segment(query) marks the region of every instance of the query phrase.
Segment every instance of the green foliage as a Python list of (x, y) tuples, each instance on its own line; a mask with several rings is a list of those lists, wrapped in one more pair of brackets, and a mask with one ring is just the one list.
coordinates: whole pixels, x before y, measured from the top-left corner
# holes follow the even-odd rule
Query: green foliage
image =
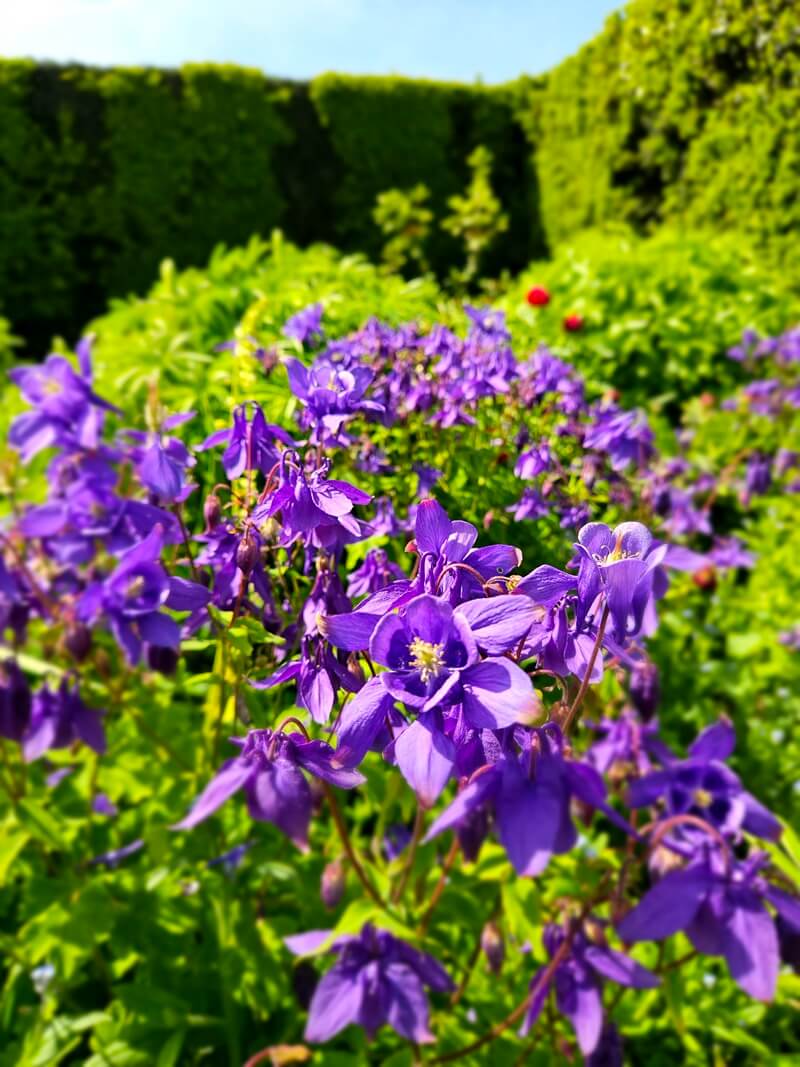
[[(253, 825), (242, 802), (233, 801), (190, 835), (168, 831), (230, 749), (213, 750), (221, 714), (226, 732), (244, 701), (256, 727), (272, 725), (289, 709), (291, 695), (237, 690), (238, 666), (258, 661), (274, 638), (258, 622), (219, 615), (225, 659), (214, 636), (191, 641), (175, 675), (99, 670), (114, 653), (112, 634), (98, 631), (86, 683), (93, 704), (109, 707), (109, 756), (63, 750), (25, 767), (6, 745), (0, 787), (27, 779), (26, 795), (0, 808), (0, 1067), (46, 1067), (63, 1062), (137, 1067), (240, 1063), (267, 1046), (298, 1042), (310, 964), (293, 962), (281, 939), (301, 929), (354, 930), (374, 915), (350, 873), (339, 912), (326, 913), (317, 895), (322, 869), (340, 850), (326, 815), (314, 819), (310, 854), (299, 854), (268, 824)], [(95, 322), (97, 390), (123, 408), (122, 425), (144, 425), (143, 409), (155, 399), (171, 410), (195, 409), (194, 440), (228, 422), (228, 408), (249, 396), (262, 403), (269, 418), (290, 426), (291, 402), (282, 367), (265, 376), (253, 354), (297, 351), (280, 333), (287, 316), (321, 299), (330, 336), (356, 328), (372, 315), (394, 324), (444, 322), (463, 331), (464, 312), (429, 279), (407, 282), (323, 246), (301, 252), (278, 235), (231, 250), (217, 249), (206, 268), (179, 271), (170, 260), (145, 298), (120, 300)], [(518, 355), (545, 339), (578, 364), (594, 390), (613, 384), (652, 411), (660, 396), (686, 397), (705, 382), (727, 389), (737, 368), (723, 354), (745, 324), (776, 331), (798, 314), (794, 297), (732, 241), (664, 234), (650, 241), (592, 234), (530, 272), (505, 299)], [(790, 818), (796, 812), (800, 675), (797, 656), (778, 637), (797, 622), (800, 558), (795, 497), (771, 493), (751, 513), (744, 535), (757, 560), (752, 571), (720, 576), (715, 589), (678, 577), (660, 608), (660, 628), (648, 647), (662, 668), (664, 733), (678, 751), (723, 710), (737, 721), (736, 768), (758, 797)], [(666, 972), (663, 989), (623, 994), (613, 1009), (631, 1064), (790, 1064), (796, 1059), (798, 979), (784, 972), (775, 1004), (754, 1003), (733, 985), (721, 960), (705, 957)], [(499, 977), (475, 957), (461, 1004), (434, 997), (432, 1025), (444, 1054), (489, 1031), (526, 996), (548, 910), (540, 879), (512, 880), (501, 848), (489, 842), (476, 863), (454, 865), (429, 928), (430, 944), (459, 982), (481, 925), (499, 904), (508, 945), (532, 944), (532, 954), (513, 952)], [(453, 514), (491, 528), (487, 540), (509, 540), (526, 547), (526, 562), (562, 561), (569, 550), (567, 532), (535, 523), (513, 524), (502, 508), (520, 493), (509, 445), (515, 429), (502, 401), (483, 407), (479, 424), (433, 433), (423, 416), (395, 430), (373, 424), (369, 433), (397, 468), (391, 484), (401, 509), (417, 491), (410, 462), (425, 462), (445, 472), (436, 493)], [(713, 472), (728, 470), (743, 445), (797, 448), (798, 419), (780, 423), (696, 400), (681, 408), (693, 435), (690, 456)], [(363, 765), (370, 785), (341, 801), (361, 855), (378, 856), (386, 826), (412, 817), (411, 795), (382, 772), (377, 754)], [(554, 859), (546, 877), (558, 896), (579, 896), (623, 862), (623, 849), (595, 828), (571, 855)], [(511, 1066), (521, 1058), (548, 1067), (553, 1047), (570, 1049), (571, 1031), (555, 1016), (522, 1044), (513, 1027), (461, 1063)], [(314, 1063), (332, 1067), (411, 1066), (412, 1059), (384, 1028), (370, 1044), (354, 1029), (312, 1054)], [(425, 910), (441, 874), (441, 844), (421, 846), (409, 880), (410, 905), (379, 921), (404, 935)], [(58, 636), (42, 626), (40, 655), (21, 664), (30, 676), (52, 672)], [(91, 858), (141, 838), (142, 850), (114, 870), (88, 864)], [(244, 841), (254, 843), (234, 873), (207, 862)], [(88, 801), (101, 789), (121, 809), (116, 819), (87, 813)], [(526, 282), (548, 286), (552, 304), (535, 312), (524, 304)], [(797, 843), (789, 830), (775, 861), (795, 879)], [(564, 336), (560, 320), (573, 309), (587, 317), (584, 333)], [(55, 968), (54, 980), (40, 996), (31, 972), (46, 962)], [(399, 876), (403, 858), (376, 872), (382, 892)], [(212, 485), (214, 457), (198, 455), (197, 480)], [(602, 715), (606, 688), (591, 691), (586, 718)], [(45, 774), (67, 764), (76, 768), (58, 786), (47, 788)], [(533, 437), (553, 426), (548, 413), (529, 413)], [(44, 460), (23, 488), (27, 500), (44, 481)], [(721, 515), (736, 508), (733, 490), (719, 485)], [(681, 943), (665, 948), (666, 968), (690, 950)], [(656, 947), (634, 949), (642, 964), (657, 966)], [(677, 350), (695, 376), (683, 376), (669, 361)], [(600, 497), (606, 516), (624, 517), (620, 506)], [(370, 488), (370, 474), (360, 469), (352, 479)], [(19, 403), (5, 393), (4, 420)], [(198, 493), (187, 507), (197, 519)], [(215, 350), (234, 337), (234, 350)], [(313, 579), (296, 575), (305, 591)]]
[(400, 272), (412, 264), (423, 273), (426, 269), (425, 245), (430, 232), (433, 213), (426, 205), (429, 198), (429, 191), (426, 186), (419, 184), (409, 190), (391, 189), (379, 194), (373, 211), (373, 219), (387, 239), (382, 251), (382, 259), (390, 271)]
[[(0, 175), (0, 308), (38, 354), (56, 331), (72, 337), (110, 298), (145, 289), (165, 255), (182, 267), (203, 263), (217, 243), (238, 244), (280, 226), (302, 243), (333, 239), (342, 248), (379, 254), (380, 233), (365, 209), (384, 189), (427, 182), (438, 208), (465, 183), (468, 156), (478, 143), (488, 143), (496, 155), (496, 182), (515, 222), (515, 240), (502, 252), (503, 265), (519, 268), (540, 247), (531, 239), (530, 208), (522, 190), (527, 151), (515, 125), (511, 94), (500, 90), (452, 86), (394, 78), (349, 78), (326, 75), (309, 84), (283, 82), (242, 67), (189, 64), (177, 71), (124, 68), (105, 70), (1, 60), (0, 65), (0, 155), (5, 164)], [(457, 245), (440, 234), (432, 251), (434, 265), (443, 273), (458, 254)]]
[(471, 170), (471, 179), (466, 191), (449, 198), (447, 203), (451, 213), (442, 220), (442, 227), (462, 242), (466, 253), (465, 267), (457, 275), (466, 286), (474, 281), (478, 275), (483, 255), (502, 233), (509, 228), (509, 216), (503, 212), (501, 203), (494, 193), (491, 183), (492, 153), (484, 146), (478, 146), (467, 160)]
[(751, 234), (791, 252), (790, 237), (798, 228), (798, 116), (800, 112), (800, 38), (797, 33), (797, 6), (793, 0), (632, 0), (623, 11), (610, 16), (602, 33), (545, 77), (523, 84), (521, 118), (532, 142), (541, 196), (541, 212), (549, 242), (556, 243), (578, 230), (610, 219), (648, 227), (670, 219), (701, 227), (711, 223)]
[[(679, 403), (704, 390), (720, 393), (740, 378), (740, 368), (725, 355), (749, 325), (766, 334), (778, 334), (800, 318), (800, 288), (791, 276), (775, 270), (740, 236), (665, 229), (647, 240), (621, 228), (608, 228), (583, 234), (562, 246), (551, 261), (533, 264), (515, 283), (501, 303), (523, 348), (543, 342), (574, 364), (593, 385), (617, 388), (626, 404), (661, 407), (674, 417)], [(546, 286), (553, 298), (545, 308), (530, 308), (525, 303), (526, 289), (533, 284)], [(562, 320), (570, 313), (579, 313), (585, 322), (580, 332), (566, 332)]]

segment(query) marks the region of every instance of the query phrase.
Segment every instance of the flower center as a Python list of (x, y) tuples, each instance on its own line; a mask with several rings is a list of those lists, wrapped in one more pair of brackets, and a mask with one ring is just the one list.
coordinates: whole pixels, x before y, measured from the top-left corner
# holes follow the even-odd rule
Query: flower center
[(145, 586), (145, 580), (141, 575), (134, 578), (128, 585), (126, 589), (126, 596), (132, 598), (140, 596), (144, 590)]
[(63, 387), (59, 381), (55, 379), (49, 378), (44, 382), (43, 389), (44, 393), (51, 396), (56, 396), (62, 393)]
[(637, 553), (625, 551), (622, 547), (622, 535), (618, 534), (613, 548), (607, 554), (604, 559), (596, 557), (598, 562), (602, 564), (609, 564), (621, 560), (635, 557)]
[(426, 684), (431, 680), (439, 675), (444, 665), (443, 644), (428, 642), (416, 636), (409, 645), (410, 661), (410, 666), (419, 671), (422, 682)]
[(706, 808), (710, 806), (713, 800), (713, 795), (707, 790), (703, 788), (697, 788), (692, 795), (693, 801), (695, 805), (702, 808)]

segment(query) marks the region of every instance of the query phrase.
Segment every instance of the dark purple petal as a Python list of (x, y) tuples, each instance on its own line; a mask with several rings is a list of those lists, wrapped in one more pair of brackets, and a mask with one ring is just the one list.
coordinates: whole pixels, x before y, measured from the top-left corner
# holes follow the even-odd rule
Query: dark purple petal
[(651, 888), (636, 907), (624, 917), (617, 927), (620, 938), (627, 943), (645, 940), (660, 940), (686, 928), (694, 917), (704, 899), (714, 884), (714, 876), (706, 865), (699, 865), (680, 870), (670, 871)]
[(404, 963), (392, 962), (383, 969), (383, 977), (387, 987), (388, 1003), (387, 1022), (403, 1037), (418, 1044), (431, 1043), (434, 1039), (428, 1027), (429, 1006), (423, 986), (416, 973)]
[(493, 767), (487, 771), (483, 771), (466, 786), (433, 822), (426, 835), (425, 842), (429, 841), (445, 830), (455, 826), (468, 819), (472, 813), (489, 803), (499, 786), (501, 776), (499, 767)]
[(577, 576), (559, 570), (549, 565), (541, 565), (519, 582), (514, 595), (526, 595), (537, 605), (548, 607), (552, 606), (571, 590), (577, 587)]
[(583, 955), (588, 964), (599, 974), (622, 985), (644, 989), (657, 987), (660, 983), (660, 978), (626, 955), (610, 948), (591, 945), (584, 950)]
[(184, 578), (172, 576), (169, 580), (169, 593), (165, 602), (166, 606), (175, 611), (194, 611), (207, 605), (211, 598), (211, 592), (199, 583)]
[(451, 527), (451, 523), (444, 509), (434, 499), (425, 499), (418, 505), (415, 520), (415, 538), (418, 551), (422, 554), (429, 553), (437, 555), (449, 534)]
[(271, 822), (284, 832), (301, 851), (308, 851), (308, 831), (312, 810), (312, 798), (308, 784), (301, 771), (292, 761), (281, 757), (259, 767), (255, 775), (248, 778), (245, 784), (249, 813), (253, 819)]
[(732, 753), (735, 747), (736, 737), (733, 725), (727, 717), (721, 717), (716, 723), (708, 727), (699, 734), (688, 750), (690, 757), (707, 762), (714, 760), (724, 762)]
[(255, 769), (253, 765), (236, 756), (224, 764), (195, 801), (187, 816), (171, 828), (178, 830), (191, 829), (212, 814), (250, 779)]
[(337, 726), (337, 748), (333, 763), (339, 767), (351, 768), (360, 763), (384, 726), (385, 719), (391, 712), (394, 706), (394, 698), (386, 691), (379, 676), (369, 680), (350, 702), (345, 704)]

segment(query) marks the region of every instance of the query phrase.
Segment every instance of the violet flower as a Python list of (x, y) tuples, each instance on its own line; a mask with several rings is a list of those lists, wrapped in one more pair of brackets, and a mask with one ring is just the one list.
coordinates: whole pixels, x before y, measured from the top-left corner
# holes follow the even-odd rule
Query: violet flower
[(661, 940), (683, 930), (699, 953), (725, 957), (732, 977), (754, 999), (769, 1001), (774, 995), (780, 960), (778, 940), (774, 919), (765, 906), (767, 900), (796, 931), (800, 931), (800, 900), (770, 885), (760, 873), (769, 858), (763, 853), (756, 853), (743, 862), (731, 861), (727, 865), (719, 853), (704, 849), (704, 854), (683, 868), (668, 871), (618, 924), (619, 935), (624, 941)]
[(190, 829), (207, 818), (240, 789), (244, 789), (251, 818), (274, 823), (302, 851), (308, 851), (308, 832), (312, 811), (312, 793), (303, 771), (341, 788), (352, 788), (364, 782), (363, 776), (354, 770), (345, 770), (333, 764), (333, 749), (324, 742), (305, 738), (297, 733), (275, 732), (269, 729), (251, 730), (245, 738), (231, 738), (231, 743), (241, 747), (240, 754), (226, 762), (196, 800), (187, 816), (172, 828), (179, 830)]
[(735, 731), (729, 719), (722, 717), (717, 723), (705, 729), (689, 747), (689, 759), (675, 760), (631, 783), (627, 802), (634, 808), (652, 805), (663, 799), (666, 817), (689, 814), (703, 819), (723, 832), (737, 834), (741, 829), (763, 838), (775, 840), (781, 835), (780, 822), (744, 788), (738, 776), (724, 764), (735, 747)]
[(56, 690), (44, 686), (33, 695), (30, 724), (23, 740), (23, 752), (25, 760), (29, 762), (37, 759), (48, 749), (68, 747), (76, 741), (82, 741), (101, 755), (106, 750), (106, 741), (102, 721), (103, 711), (89, 708), (83, 703), (76, 683), (71, 683), (64, 679)]
[(568, 952), (551, 974), (544, 967), (535, 973), (529, 987), (534, 994), (520, 1032), (521, 1036), (526, 1036), (540, 1016), (550, 990), (554, 988), (557, 1008), (572, 1024), (581, 1052), (588, 1057), (598, 1048), (604, 1026), (602, 992), (603, 980), (610, 980), (627, 987), (650, 989), (661, 984), (658, 977), (624, 953), (590, 941), (583, 930), (569, 933), (554, 924), (546, 924), (543, 935), (543, 943), (551, 960), (561, 950), (567, 937), (571, 937)]
[[(429, 1009), (425, 987), (444, 994), (456, 988), (447, 973), (433, 957), (414, 948), (385, 931), (367, 923), (357, 936), (338, 936), (329, 950), (338, 957), (333, 966), (321, 979), (312, 998), (304, 1037), (306, 1041), (320, 1043), (328, 1041), (351, 1023), (361, 1026), (371, 1038), (380, 1027), (387, 1024), (403, 1037), (420, 1045), (434, 1041), (428, 1025)], [(287, 946), (294, 954), (305, 954), (323, 944), (330, 936), (328, 931), (314, 931), (284, 939)]]

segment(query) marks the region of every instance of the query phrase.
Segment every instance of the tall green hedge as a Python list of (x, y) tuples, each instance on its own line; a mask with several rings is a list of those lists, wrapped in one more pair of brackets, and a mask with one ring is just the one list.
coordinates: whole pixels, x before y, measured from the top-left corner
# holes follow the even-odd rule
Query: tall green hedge
[[(329, 240), (343, 248), (377, 253), (381, 237), (369, 213), (376, 195), (387, 188), (426, 182), (439, 206), (467, 182), (466, 158), (478, 143), (489, 143), (495, 153), (496, 182), (512, 214), (515, 236), (498, 251), (499, 265), (517, 269), (542, 249), (532, 214), (536, 203), (528, 195), (529, 151), (515, 117), (511, 91), (391, 78), (360, 78), (326, 75), (308, 85), (271, 79), (256, 71), (227, 66), (187, 65), (178, 71), (45, 65), (0, 60), (0, 310), (33, 347), (46, 345), (52, 331), (74, 333), (112, 297), (147, 288), (165, 255), (181, 266), (203, 263), (217, 243), (237, 244), (279, 226), (298, 243)], [(458, 252), (444, 237), (434, 252), (435, 266), (445, 271)]]
[(649, 228), (668, 220), (715, 228), (746, 230), (762, 241), (783, 243), (800, 228), (800, 16), (797, 0), (632, 0), (623, 11), (611, 16), (601, 34), (545, 78), (524, 83), (521, 118), (533, 143), (545, 231), (552, 244), (584, 227), (611, 219)]

